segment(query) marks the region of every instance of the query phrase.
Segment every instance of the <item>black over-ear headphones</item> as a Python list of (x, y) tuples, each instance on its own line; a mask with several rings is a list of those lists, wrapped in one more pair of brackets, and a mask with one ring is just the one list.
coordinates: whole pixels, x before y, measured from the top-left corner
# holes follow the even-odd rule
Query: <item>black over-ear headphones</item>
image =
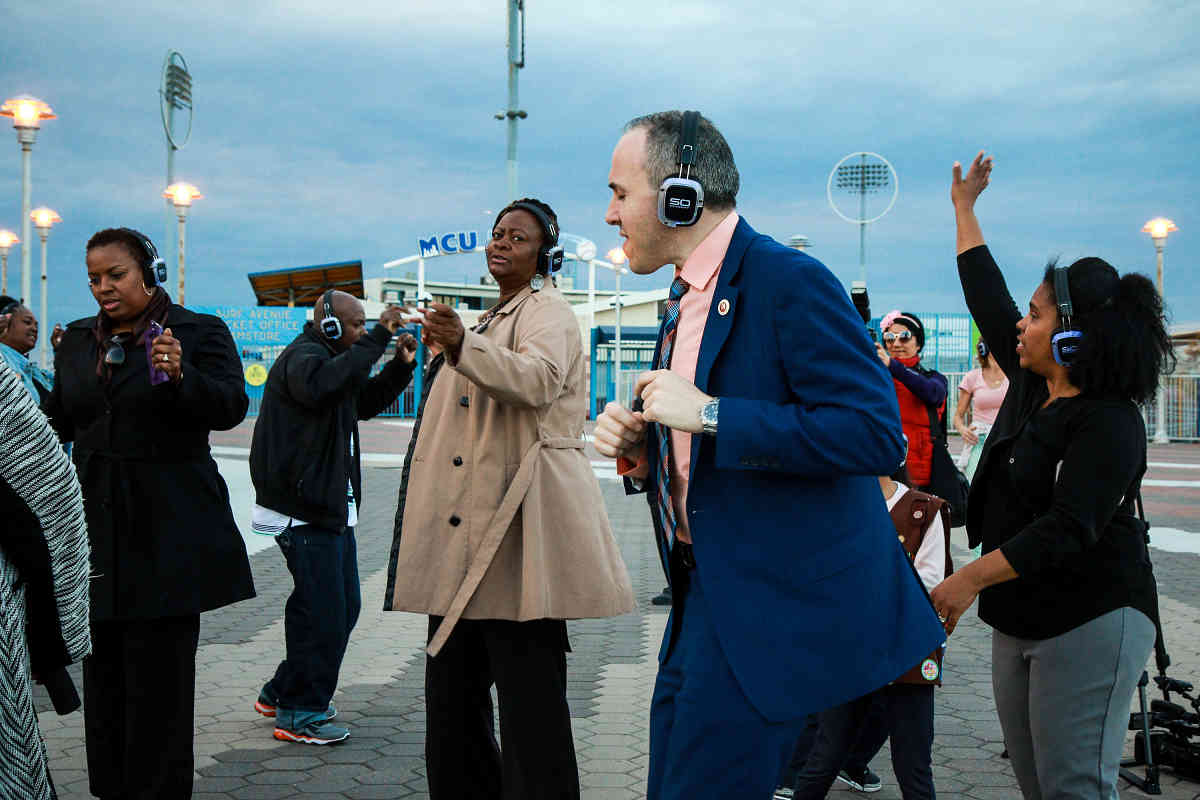
[(983, 358), (989, 355), (990, 351), (985, 341), (982, 338), (977, 341), (977, 347), (976, 347), (979, 357)]
[(328, 289), (322, 296), (323, 317), (320, 323), (320, 329), (323, 335), (328, 339), (332, 341), (340, 339), (343, 333), (341, 321), (334, 314), (331, 301), (332, 289)]
[(534, 204), (525, 202), (514, 202), (508, 209), (519, 209), (527, 211), (538, 220), (543, 230), (543, 241), (538, 257), (538, 264), (541, 271), (548, 275), (561, 270), (564, 259), (564, 248), (558, 244), (559, 233), (557, 226), (543, 210)]
[(1069, 367), (1078, 353), (1083, 339), (1083, 333), (1072, 326), (1073, 307), (1069, 291), (1068, 266), (1056, 266), (1054, 270), (1054, 287), (1056, 298), (1056, 304), (1060, 319), (1060, 326), (1052, 336), (1051, 345), (1053, 357), (1058, 364)]
[[(695, 111), (686, 111), (683, 115), (681, 132), (678, 176), (666, 178), (660, 185), (658, 195), (658, 219), (667, 227), (684, 227), (696, 224), (701, 216), (704, 204), (704, 190), (699, 182), (691, 178), (691, 170), (696, 160), (696, 143), (700, 114)], [(687, 174), (683, 174), (686, 166)]]
[(146, 255), (150, 260), (150, 264), (143, 268), (143, 279), (147, 288), (151, 288), (157, 285), (166, 283), (167, 273), (165, 263), (150, 239), (138, 231), (128, 228), (121, 228), (121, 230), (133, 236), (140, 244)]

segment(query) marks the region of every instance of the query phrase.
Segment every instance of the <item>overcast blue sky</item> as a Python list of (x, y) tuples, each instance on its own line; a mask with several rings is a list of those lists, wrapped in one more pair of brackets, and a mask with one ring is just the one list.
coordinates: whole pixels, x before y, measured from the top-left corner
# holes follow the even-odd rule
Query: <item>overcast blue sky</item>
[[(1181, 227), (1168, 244), (1166, 288), (1175, 322), (1200, 321), (1200, 211), (1196, 149), (1200, 135), (1200, 3), (1173, 0), (1065, 2), (881, 3), (800, 4), (789, 2), (557, 2), (528, 0), (527, 67), (521, 74), (520, 190), (552, 203), (565, 230), (593, 238), (604, 252), (618, 240), (603, 222), (610, 151), (628, 117), (665, 108), (699, 108), (723, 130), (743, 177), (739, 209), (758, 230), (781, 238), (806, 233), (820, 259), (848, 284), (858, 271), (858, 231), (830, 211), (824, 192), (829, 170), (844, 154), (861, 149), (885, 154), (900, 172), (900, 199), (868, 233), (868, 276), (876, 313), (896, 305), (919, 311), (965, 311), (954, 268), (954, 227), (947, 191), (951, 164), (986, 147), (998, 160), (992, 183), (979, 207), (981, 221), (1020, 305), (1026, 302), (1048, 256), (1100, 255), (1124, 270), (1154, 271), (1153, 248), (1140, 226), (1156, 214), (1172, 217)], [(157, 93), (164, 52), (180, 49), (194, 73), (196, 113), (191, 143), (177, 156), (177, 175), (204, 191), (188, 222), (188, 304), (253, 303), (246, 272), (360, 258), (369, 277), (382, 275), (381, 263), (414, 253), (418, 236), (459, 229), (486, 230), (505, 198), (505, 129), (491, 115), (506, 105), (505, 0), (177, 3), (0, 0), (6, 35), (0, 53), (0, 94), (30, 93), (49, 102), (60, 118), (46, 123), (34, 149), (34, 205), (51, 205), (65, 218), (50, 238), (51, 323), (90, 314), (96, 309), (85, 287), (84, 243), (97, 228), (127, 224), (164, 239), (165, 150)], [(9, 129), (0, 140), (0, 227), (19, 229), (19, 149)], [(485, 268), (481, 255), (431, 260), (429, 277), (476, 280)], [(636, 289), (667, 285), (662, 274), (628, 282)], [(10, 290), (19, 255), (10, 257)]]

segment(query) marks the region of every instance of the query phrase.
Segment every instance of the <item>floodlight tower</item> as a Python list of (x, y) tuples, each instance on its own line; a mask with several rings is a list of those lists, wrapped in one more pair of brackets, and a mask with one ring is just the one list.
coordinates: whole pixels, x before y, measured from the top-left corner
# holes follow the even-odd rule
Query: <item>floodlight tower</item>
[[(859, 279), (865, 283), (865, 238), (866, 226), (889, 212), (898, 196), (898, 175), (890, 163), (880, 155), (866, 151), (849, 154), (837, 163), (831, 172), (827, 184), (827, 194), (830, 205), (838, 216), (859, 226), (860, 240), (860, 272)], [(843, 213), (834, 201), (833, 192), (835, 188), (839, 191), (858, 196), (858, 213), (853, 216)], [(885, 209), (880, 214), (867, 217), (867, 196), (884, 192), (891, 187), (891, 197)]]
[[(192, 80), (185, 58), (177, 51), (168, 49), (163, 66), (160, 90), (160, 111), (167, 141), (166, 186), (175, 185), (174, 162), (175, 152), (183, 148), (190, 138), (193, 117)], [(169, 248), (173, 239), (171, 228), (176, 209), (169, 196), (165, 204), (167, 212), (163, 240), (164, 249)], [(186, 113), (186, 128), (176, 120), (176, 111)], [(182, 298), (175, 298), (182, 304)]]

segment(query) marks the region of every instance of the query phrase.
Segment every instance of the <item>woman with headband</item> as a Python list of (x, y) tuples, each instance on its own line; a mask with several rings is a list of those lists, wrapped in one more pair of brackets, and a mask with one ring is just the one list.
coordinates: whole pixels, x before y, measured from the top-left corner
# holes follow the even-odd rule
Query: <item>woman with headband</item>
[[(938, 372), (920, 367), (920, 355), (925, 343), (925, 328), (914, 313), (892, 310), (882, 320), (880, 326), (882, 342), (876, 345), (879, 358), (892, 376), (898, 399), (903, 430), (908, 439), (907, 467), (915, 488), (928, 489), (932, 474), (934, 440), (944, 431), (944, 416), (948, 385), (945, 376)], [(935, 420), (940, 430), (931, 429), (931, 422)]]
[[(438, 302), (423, 310), (423, 339), (443, 349), (430, 363), (418, 419), (404, 464), (384, 609), (429, 614), (429, 642), (425, 679), (427, 726), (425, 750), (430, 797), (435, 800), (482, 797), (529, 800), (579, 798), (580, 789), (567, 696), (567, 619), (617, 616), (633, 609), (632, 591), (582, 439), (587, 402), (584, 357), (577, 318), (550, 278), (561, 262), (556, 215), (545, 203), (523, 198), (499, 212), (486, 251), (488, 268), (499, 287), (499, 301), (468, 331), (454, 310)], [(494, 683), (499, 701), (500, 743), (495, 739), (490, 688)]]
[(166, 273), (151, 241), (135, 230), (121, 228), (98, 231), (86, 247), (87, 281), (99, 313), (70, 323), (56, 352), (56, 381), (45, 410), (63, 442), (74, 441), (73, 455), (84, 497), (92, 555), (91, 608), (93, 651), (83, 666), (85, 734), (91, 793), (102, 798), (182, 798), (192, 796), (195, 671), (200, 613), (255, 595), (245, 547), (230, 510), (228, 490), (209, 452), (209, 431), (230, 429), (243, 420), (248, 407), (240, 361), (228, 329), (219, 318), (195, 313), (172, 302), (162, 284)]

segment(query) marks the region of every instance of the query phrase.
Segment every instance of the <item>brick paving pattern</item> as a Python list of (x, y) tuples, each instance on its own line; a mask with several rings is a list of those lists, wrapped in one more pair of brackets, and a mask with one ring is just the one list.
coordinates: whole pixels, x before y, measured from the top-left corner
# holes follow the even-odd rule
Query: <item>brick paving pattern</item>
[[(365, 469), (365, 498), (358, 538), (364, 608), (351, 642), (335, 700), (341, 721), (351, 729), (351, 739), (337, 746), (313, 747), (274, 741), (271, 722), (252, 711), (255, 696), (283, 653), (282, 610), (291, 582), (278, 550), (272, 547), (251, 557), (259, 597), (203, 616), (198, 660), (195, 797), (199, 800), (222, 798), (427, 798), (422, 752), (425, 733), (423, 690), (425, 618), (380, 611), (399, 473), (394, 467)], [(619, 619), (570, 622), (569, 691), (584, 798), (595, 800), (643, 797), (646, 778), (648, 711), (665, 611), (648, 602), (664, 585), (643, 497), (625, 497), (617, 481), (601, 480), (605, 501), (640, 603), (635, 612)], [(939, 795), (987, 800), (1019, 797), (1008, 762), (999, 758), (1003, 740), (992, 702), (989, 632), (971, 612), (961, 623), (948, 650), (945, 686), (938, 691), (934, 775)], [(1155, 551), (1173, 676), (1189, 680), (1200, 678), (1200, 556)], [(39, 714), (61, 798), (88, 798), (81, 712), (58, 718), (41, 696)], [(885, 783), (878, 800), (900, 798), (885, 750), (871, 763)], [(1164, 797), (1190, 800), (1200, 787), (1163, 772)], [(408, 430), (396, 427), (383, 452), (403, 452)], [(968, 558), (959, 530), (953, 547), (957, 564)], [(835, 788), (830, 796), (850, 797), (849, 790)], [(1124, 797), (1143, 796), (1123, 786)], [(223, 444), (238, 446), (234, 433)]]

